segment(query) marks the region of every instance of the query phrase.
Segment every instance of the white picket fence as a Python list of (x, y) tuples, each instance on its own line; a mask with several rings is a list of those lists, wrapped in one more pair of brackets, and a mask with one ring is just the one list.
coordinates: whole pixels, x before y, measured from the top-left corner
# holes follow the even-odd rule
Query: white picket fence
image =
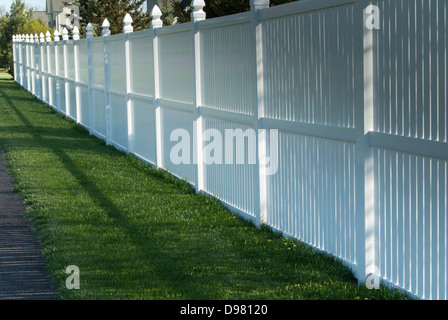
[[(89, 32), (86, 39), (56, 38), (19, 35), (13, 37), (15, 80), (38, 98), (85, 127), (93, 134), (110, 144), (189, 181), (201, 192), (215, 196), (234, 211), (260, 225), (264, 224), (339, 258), (352, 268), (361, 282), (372, 272), (388, 284), (401, 288), (423, 299), (447, 299), (448, 112), (447, 108), (448, 76), (447, 50), (448, 36), (448, 6), (446, 0), (306, 0), (268, 8), (269, 0), (251, 0), (251, 12), (206, 20), (202, 1), (195, 0), (191, 23), (162, 27), (160, 10), (155, 6), (150, 30), (134, 32), (127, 15), (123, 34), (109, 35), (107, 19), (103, 25), (103, 37), (95, 37)], [(177, 141), (170, 141), (171, 132), (180, 128), (185, 129), (195, 141), (202, 141), (206, 129), (278, 129), (278, 173), (264, 176), (259, 164), (175, 164), (170, 161), (170, 151)], [(273, 136), (262, 131), (257, 137), (257, 154), (262, 157), (273, 151), (270, 143)], [(365, 10), (370, 3), (379, 7), (379, 29), (368, 29), (365, 23), (370, 13)], [(203, 151), (200, 146), (192, 154), (200, 159)]]

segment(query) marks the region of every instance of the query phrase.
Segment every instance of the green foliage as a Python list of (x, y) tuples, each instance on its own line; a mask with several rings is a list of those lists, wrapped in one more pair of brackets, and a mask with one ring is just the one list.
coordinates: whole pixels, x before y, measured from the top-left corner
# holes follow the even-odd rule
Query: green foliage
[(91, 23), (93, 25), (95, 35), (101, 35), (102, 31), (101, 25), (106, 17), (110, 24), (110, 30), (112, 34), (117, 34), (122, 33), (123, 25), (122, 21), (127, 12), (130, 14), (133, 20), (134, 31), (142, 30), (148, 28), (149, 22), (149, 14), (145, 11), (142, 10), (142, 6), (146, 0), (75, 0), (72, 4), (78, 6), (80, 11), (80, 33), (85, 35), (87, 23)]
[(0, 19), (0, 65), (8, 65), (11, 67), (10, 72), (13, 72), (12, 40), (12, 36), (16, 34), (24, 34), (24, 25), (31, 24), (33, 20), (32, 9), (26, 9), (25, 4), (22, 0), (14, 0), (10, 8), (10, 13)]
[(45, 34), (48, 30), (52, 35), (54, 31), (54, 30), (47, 25), (43, 23), (39, 20), (34, 20), (30, 23), (26, 23), (23, 27), (23, 33), (25, 34), (29, 34), (33, 35), (37, 34), (38, 35), (41, 33)]
[(175, 19), (174, 11), (171, 2), (173, 0), (163, 0), (163, 1), (160, 8), (163, 14), (161, 18), (163, 22), (163, 25), (168, 26), (168, 25), (172, 25)]
[(192, 9), (189, 5), (187, 8), (183, 8), (180, 3), (179, 3), (174, 0), (170, 0), (172, 1), (173, 13), (175, 17), (177, 17), (178, 24), (179, 23), (189, 22), (190, 20), (190, 15), (192, 11)]
[[(244, 12), (250, 10), (250, 0), (205, 0), (206, 5), (204, 9), (207, 18), (213, 18), (228, 15)], [(190, 21), (190, 14), (192, 11), (191, 7), (184, 9), (181, 4), (175, 1), (176, 0), (171, 0), (175, 17), (177, 17), (179, 23), (188, 22)], [(270, 6), (274, 6), (287, 3), (288, 3), (300, 0), (270, 0)]]

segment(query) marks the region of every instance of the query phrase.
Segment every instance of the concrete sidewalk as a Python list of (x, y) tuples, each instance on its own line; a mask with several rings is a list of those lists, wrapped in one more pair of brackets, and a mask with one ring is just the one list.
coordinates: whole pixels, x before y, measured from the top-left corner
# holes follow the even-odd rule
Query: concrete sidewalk
[(51, 280), (47, 274), (45, 265), (41, 254), (41, 250), (38, 239), (29, 222), (24, 215), (25, 209), (22, 199), (19, 194), (13, 193), (12, 179), (5, 170), (6, 164), (0, 147), (0, 300), (49, 300), (57, 297), (57, 293), (52, 286)]

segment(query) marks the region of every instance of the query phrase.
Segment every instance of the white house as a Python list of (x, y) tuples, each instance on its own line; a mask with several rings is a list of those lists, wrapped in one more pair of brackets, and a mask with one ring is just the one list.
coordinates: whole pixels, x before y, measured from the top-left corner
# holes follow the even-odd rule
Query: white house
[(66, 3), (71, 3), (73, 0), (46, 0), (46, 13), (48, 17), (49, 26), (57, 30), (62, 34), (63, 25), (67, 25), (67, 15), (70, 15), (71, 12), (69, 7), (66, 6)]

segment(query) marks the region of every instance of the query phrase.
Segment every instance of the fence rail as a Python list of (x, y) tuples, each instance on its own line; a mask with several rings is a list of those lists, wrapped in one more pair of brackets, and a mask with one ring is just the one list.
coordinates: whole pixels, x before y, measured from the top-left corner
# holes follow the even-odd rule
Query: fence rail
[[(15, 81), (45, 103), (88, 129), (90, 133), (118, 148), (190, 182), (199, 191), (215, 196), (235, 212), (259, 225), (264, 224), (337, 257), (349, 265), (361, 282), (372, 272), (387, 283), (426, 299), (447, 299), (448, 120), (447, 3), (443, 0), (306, 0), (269, 8), (269, 0), (251, 0), (251, 11), (230, 16), (206, 20), (202, 1), (193, 0), (192, 22), (162, 28), (160, 8), (153, 7), (151, 29), (133, 32), (129, 14), (125, 16), (123, 34), (110, 35), (108, 20), (103, 21), (103, 37), (94, 37), (89, 25), (86, 39), (80, 39), (76, 28), (70, 41), (66, 31), (59, 40), (59, 35), (17, 35), (13, 37)], [(225, 153), (210, 146), (225, 145), (226, 131), (243, 133), (247, 143), (255, 141), (254, 149), (247, 147), (241, 155), (231, 147)], [(182, 149), (181, 162), (172, 161), (180, 142), (192, 148)], [(261, 160), (268, 159), (277, 170), (268, 173)], [(379, 9), (375, 29), (365, 25)], [(246, 160), (255, 155), (257, 161), (250, 163)], [(186, 141), (180, 139), (179, 131), (186, 135)], [(215, 161), (204, 163), (205, 155)]]

